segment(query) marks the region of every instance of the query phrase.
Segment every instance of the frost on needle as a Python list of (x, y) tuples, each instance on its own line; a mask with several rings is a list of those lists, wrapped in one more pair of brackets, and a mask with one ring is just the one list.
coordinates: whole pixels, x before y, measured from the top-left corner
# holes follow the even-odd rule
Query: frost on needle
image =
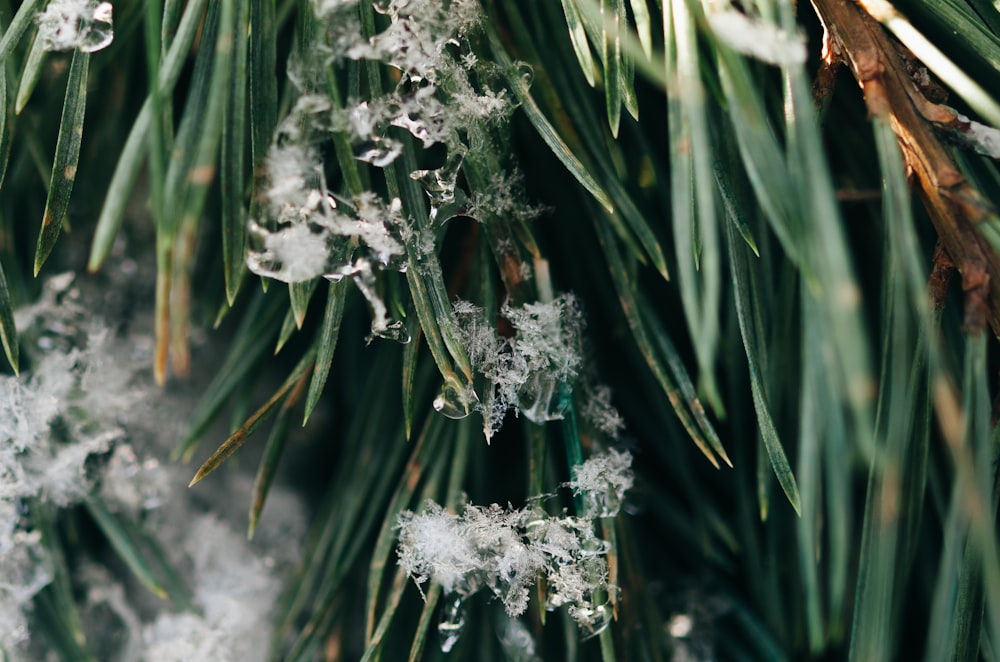
[(456, 301), (454, 308), (464, 346), (474, 369), (485, 381), (477, 407), (484, 417), (484, 432), (489, 439), (499, 429), (508, 410), (522, 413), (534, 423), (562, 418), (565, 407), (559, 394), (560, 385), (576, 377), (582, 365), (582, 345), (583, 315), (573, 294), (565, 294), (548, 303), (533, 303), (515, 307), (508, 304), (503, 306), (501, 313), (513, 326), (515, 333), (512, 337), (501, 337), (485, 318), (482, 309), (466, 301)]
[[(615, 516), (627, 489), (632, 486), (631, 454), (614, 450), (593, 456), (577, 469), (574, 481), (567, 484), (589, 504), (580, 516), (550, 516), (540, 508), (536, 499), (531, 507), (520, 509), (493, 504), (487, 507), (467, 504), (460, 513), (452, 513), (430, 500), (421, 512), (403, 511), (398, 518), (398, 556), (400, 565), (420, 587), (430, 580), (440, 585), (447, 596), (460, 602), (485, 587), (503, 603), (506, 613), (513, 618), (524, 613), (529, 605), (529, 588), (541, 577), (546, 583), (546, 610), (565, 607), (584, 633), (593, 634), (606, 627), (609, 613), (605, 598), (618, 590), (609, 583), (607, 556), (611, 545), (595, 535), (595, 518)], [(461, 621), (460, 615), (448, 621)]]

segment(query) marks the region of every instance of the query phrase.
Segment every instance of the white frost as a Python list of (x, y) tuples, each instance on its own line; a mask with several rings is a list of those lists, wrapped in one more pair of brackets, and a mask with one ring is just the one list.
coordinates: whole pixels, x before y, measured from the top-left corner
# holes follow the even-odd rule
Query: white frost
[(429, 501), (421, 514), (404, 511), (399, 518), (399, 563), (414, 579), (419, 585), (431, 578), (449, 593), (455, 591), (465, 594), (478, 590), (477, 582), (469, 575), (480, 566), (480, 562), (458, 516), (447, 512), (441, 506)]
[(624, 419), (611, 402), (611, 391), (609, 387), (602, 385), (593, 386), (589, 384), (584, 384), (584, 402), (579, 414), (593, 427), (613, 440), (618, 440), (625, 426)]
[(537, 422), (560, 419), (564, 409), (560, 400), (560, 384), (573, 380), (582, 365), (582, 332), (584, 324), (581, 310), (573, 294), (564, 294), (548, 303), (534, 303), (516, 307), (504, 304), (501, 312), (511, 323), (517, 333), (511, 338), (502, 338), (484, 317), (482, 310), (470, 302), (456, 301), (454, 308), (461, 338), (474, 370), (485, 378), (487, 383), (477, 408), (484, 416), (484, 432), (489, 439), (500, 428), (506, 412), (512, 409)]
[(962, 136), (977, 153), (995, 159), (1000, 159), (1000, 130), (974, 121), (963, 115), (955, 113), (959, 123)]
[(322, 232), (314, 232), (307, 224), (294, 224), (274, 232), (268, 232), (255, 223), (251, 223), (250, 232), (262, 238), (262, 249), (248, 253), (247, 262), (250, 271), (289, 283), (308, 281), (321, 275), (328, 271), (327, 265), (330, 251), (327, 242), (327, 235)]
[(527, 611), (532, 587), (540, 577), (546, 580), (547, 610), (565, 606), (583, 630), (594, 634), (606, 624), (608, 613), (603, 603), (604, 595), (618, 590), (609, 583), (607, 557), (611, 545), (595, 536), (591, 517), (549, 516), (540, 509), (516, 509), (495, 504), (485, 507), (468, 504), (460, 514), (451, 513), (429, 500), (420, 514), (403, 511), (398, 520), (399, 535), (397, 551), (400, 565), (419, 586), (429, 580), (441, 585), (446, 594), (455, 595), (461, 600), (483, 588), (488, 588), (503, 604), (508, 616), (515, 617)]
[(583, 497), (586, 511), (591, 517), (612, 517), (617, 515), (625, 494), (633, 486), (633, 475), (631, 470), (632, 458), (630, 452), (611, 449), (606, 453), (592, 456), (581, 465), (574, 469), (574, 479), (566, 484), (575, 494)]
[(83, 52), (95, 52), (107, 47), (113, 40), (113, 8), (110, 2), (99, 3), (95, 0), (51, 0), (43, 11), (36, 15), (38, 35), (44, 49), (50, 51), (79, 50)]

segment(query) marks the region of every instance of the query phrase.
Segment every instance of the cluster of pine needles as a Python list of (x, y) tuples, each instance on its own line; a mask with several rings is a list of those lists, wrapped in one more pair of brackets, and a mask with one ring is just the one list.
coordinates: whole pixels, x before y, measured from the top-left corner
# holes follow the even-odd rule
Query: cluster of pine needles
[[(249, 532), (256, 528), (292, 429), (305, 424), (316, 466), (289, 479), (312, 500), (312, 531), (275, 623), (274, 659), (598, 659), (602, 660), (995, 659), (1000, 655), (1000, 547), (997, 534), (996, 335), (1000, 330), (1000, 133), (1000, 16), (990, 0), (742, 0), (441, 0), (175, 0), (113, 3), (113, 40), (48, 51), (39, 15), (60, 0), (0, 0), (0, 334), (11, 370), (26, 372), (12, 312), (37, 296), (43, 278), (64, 269), (96, 273), (116, 250), (156, 264), (155, 302), (155, 348), (152, 369), (159, 384), (185, 379), (192, 365), (191, 330), (216, 327), (227, 352), (175, 456), (205, 460), (191, 484), (206, 480), (246, 443), (264, 447), (250, 504)], [(434, 502), (451, 512), (491, 502), (577, 515), (584, 504), (566, 488), (586, 458), (623, 447), (634, 457), (635, 482), (617, 516), (595, 518), (593, 534), (604, 542), (607, 627), (584, 633), (562, 609), (546, 610), (546, 583), (539, 578), (516, 622), (485, 592), (459, 602), (432, 579), (419, 592), (396, 561), (400, 516)], [(323, 236), (333, 264), (324, 273), (290, 269), (301, 255), (276, 219), (281, 149), (307, 145), (317, 199), (293, 210), (320, 219), (303, 237)], [(510, 318), (568, 299), (580, 317), (576, 363), (513, 382), (496, 365), (539, 356)], [(37, 635), (61, 659), (85, 660), (69, 567), (61, 589), (39, 594)], [(92, 499), (82, 513), (53, 511), (47, 545), (60, 545), (60, 517), (89, 517), (125, 557), (142, 531)], [(496, 355), (484, 359), (461, 320), (471, 310), (488, 330)], [(392, 219), (382, 239), (356, 235), (368, 204)], [(226, 441), (204, 434), (232, 410), (243, 412)], [(443, 626), (460, 622), (461, 635), (442, 653)], [(437, 50), (418, 62), (418, 42), (425, 30)], [(369, 110), (378, 135), (358, 125)], [(270, 382), (272, 395), (247, 407)], [(124, 564), (144, 573), (141, 557)]]

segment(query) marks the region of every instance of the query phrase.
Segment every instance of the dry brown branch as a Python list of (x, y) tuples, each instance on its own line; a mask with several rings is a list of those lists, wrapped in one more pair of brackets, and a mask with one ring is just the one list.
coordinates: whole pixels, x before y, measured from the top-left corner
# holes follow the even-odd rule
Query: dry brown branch
[(1000, 334), (1000, 290), (989, 286), (1000, 277), (1000, 260), (987, 241), (974, 227), (993, 212), (992, 207), (959, 171), (934, 129), (935, 124), (954, 126), (958, 119), (950, 109), (929, 100), (911, 75), (912, 58), (902, 56), (896, 43), (881, 26), (850, 0), (812, 0), (812, 4), (824, 27), (828, 43), (824, 45), (824, 53), (830, 53), (828, 61), (834, 64), (839, 60), (847, 64), (861, 87), (869, 114), (887, 119), (896, 135), (908, 168), (918, 185), (921, 198), (935, 226), (942, 246), (963, 277), (963, 288), (967, 295), (965, 317), (967, 329), (974, 332), (988, 323)]

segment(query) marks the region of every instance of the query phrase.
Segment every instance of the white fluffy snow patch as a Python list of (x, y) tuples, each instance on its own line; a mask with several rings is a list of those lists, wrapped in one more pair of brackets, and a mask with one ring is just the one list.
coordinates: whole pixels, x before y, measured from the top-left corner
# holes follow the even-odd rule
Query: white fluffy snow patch
[(113, 8), (110, 2), (99, 3), (94, 0), (51, 0), (43, 11), (36, 15), (38, 35), (44, 49), (50, 51), (79, 50), (83, 52), (95, 52), (107, 47), (113, 41)]
[(326, 233), (314, 231), (306, 223), (294, 224), (274, 232), (268, 232), (256, 223), (251, 223), (249, 231), (262, 239), (262, 250), (248, 253), (247, 264), (252, 272), (285, 282), (292, 283), (307, 281), (320, 276), (328, 271), (327, 266), (330, 255)]
[[(447, 652), (459, 635), (463, 621), (462, 601), (482, 588), (487, 588), (503, 603), (506, 614), (513, 619), (527, 611), (532, 587), (540, 578), (546, 583), (546, 610), (565, 607), (582, 631), (593, 635), (605, 628), (611, 615), (606, 600), (618, 591), (610, 581), (606, 557), (612, 546), (595, 535), (595, 518), (616, 515), (626, 491), (632, 486), (631, 454), (614, 450), (594, 456), (576, 469), (574, 482), (566, 484), (587, 500), (581, 516), (550, 516), (537, 503), (546, 497), (540, 494), (527, 509), (466, 504), (460, 513), (452, 513), (429, 499), (421, 512), (403, 511), (398, 517), (398, 563), (420, 587), (429, 580), (440, 585), (451, 602), (439, 628), (445, 636), (441, 648)], [(518, 648), (529, 647), (530, 641), (520, 641)]]
[(1000, 130), (977, 122), (955, 112), (956, 117), (963, 126), (961, 130), (962, 135), (968, 142), (970, 147), (979, 154), (995, 159), (1000, 159)]
[(574, 479), (566, 484), (577, 495), (583, 496), (587, 514), (593, 517), (612, 517), (617, 515), (626, 492), (633, 486), (634, 477), (631, 469), (632, 457), (629, 452), (610, 449), (608, 452), (592, 456), (574, 470)]

